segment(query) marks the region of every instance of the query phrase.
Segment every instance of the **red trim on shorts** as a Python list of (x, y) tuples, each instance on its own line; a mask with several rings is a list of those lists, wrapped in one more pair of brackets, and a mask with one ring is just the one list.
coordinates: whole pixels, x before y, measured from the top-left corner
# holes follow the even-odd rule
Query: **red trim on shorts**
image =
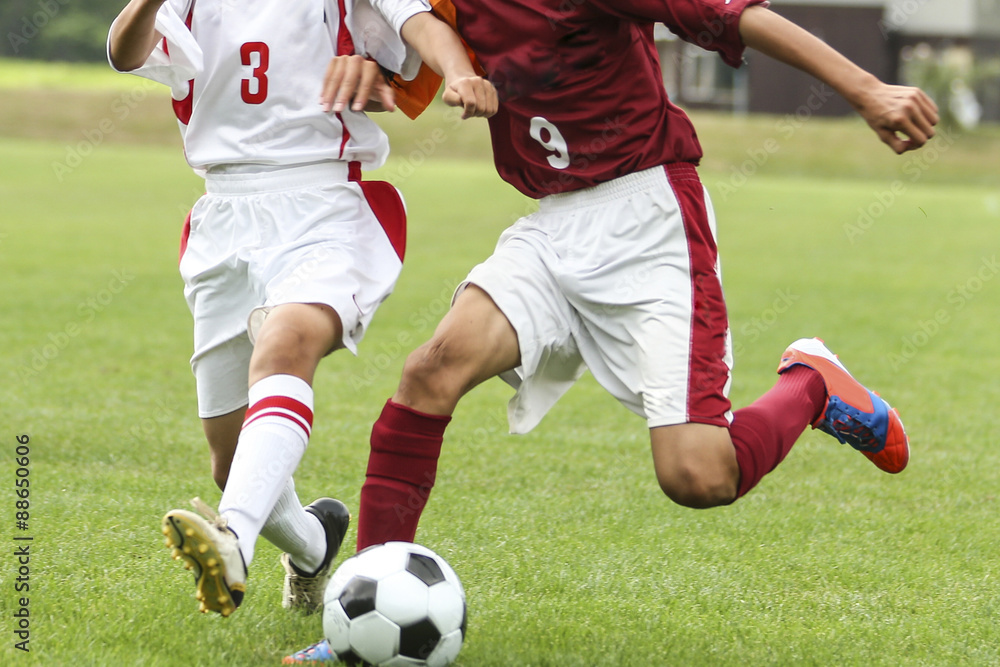
[(183, 225), (181, 234), (178, 259), (178, 264), (181, 261), (187, 248), (191, 229), (191, 211), (189, 211)]
[(381, 225), (400, 260), (404, 259), (406, 244), (406, 216), (405, 207), (398, 191), (389, 183), (381, 181), (361, 181), (359, 184), (367, 202)]
[(348, 180), (354, 182), (360, 182), (362, 179), (361, 163), (357, 161), (350, 161), (348, 164)]
[(692, 287), (692, 310), (688, 380), (688, 395), (687, 416), (689, 421), (727, 426), (726, 414), (732, 405), (725, 394), (725, 386), (729, 378), (730, 370), (725, 361), (728, 318), (721, 283), (717, 272), (718, 250), (710, 225), (703, 187), (694, 166), (688, 162), (665, 165), (667, 178), (678, 201), (687, 239)]

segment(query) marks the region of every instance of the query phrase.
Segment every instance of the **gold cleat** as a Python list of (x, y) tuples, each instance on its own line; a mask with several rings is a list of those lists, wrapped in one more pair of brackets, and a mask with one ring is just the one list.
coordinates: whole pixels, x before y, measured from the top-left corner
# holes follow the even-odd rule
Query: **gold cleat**
[(173, 510), (163, 518), (162, 531), (166, 537), (165, 541), (174, 559), (184, 561), (185, 569), (195, 570), (196, 598), (200, 601), (199, 610), (204, 613), (213, 611), (225, 616), (231, 615), (241, 603), (245, 592), (246, 569), (236, 536), (227, 526), (225, 518), (219, 516), (196, 498), (193, 503), (203, 516), (187, 510)]

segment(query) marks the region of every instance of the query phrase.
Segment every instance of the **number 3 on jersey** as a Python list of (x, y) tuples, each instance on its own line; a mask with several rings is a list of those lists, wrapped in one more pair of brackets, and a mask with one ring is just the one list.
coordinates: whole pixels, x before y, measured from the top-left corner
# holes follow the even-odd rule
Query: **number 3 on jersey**
[(538, 116), (531, 118), (529, 132), (530, 136), (544, 148), (552, 153), (546, 157), (551, 167), (558, 169), (564, 169), (570, 165), (568, 146), (563, 136), (555, 125), (543, 117)]
[[(246, 42), (240, 48), (241, 63), (245, 66), (252, 66), (251, 78), (241, 79), (241, 97), (246, 104), (260, 104), (264, 102), (267, 96), (268, 88), (268, 81), (266, 74), (269, 64), (269, 49), (266, 43), (260, 42)], [(257, 56), (255, 64), (252, 57), (255, 53)]]

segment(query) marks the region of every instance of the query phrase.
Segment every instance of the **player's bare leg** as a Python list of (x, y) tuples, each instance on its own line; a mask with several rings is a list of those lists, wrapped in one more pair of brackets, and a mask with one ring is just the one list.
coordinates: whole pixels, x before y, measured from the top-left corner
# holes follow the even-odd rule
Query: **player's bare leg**
[(694, 508), (708, 508), (731, 503), (737, 496), (740, 478), (740, 471), (729, 430), (723, 427), (705, 424), (690, 423), (650, 429), (651, 443), (654, 467), (658, 483), (666, 495), (677, 504)]
[(244, 419), (245, 420), (246, 406), (228, 414), (202, 420), (203, 431), (209, 444), (212, 475), (220, 490), (224, 489)]
[(400, 383), (392, 399), (396, 403), (429, 414), (450, 415), (463, 395), (479, 384), (520, 364), (520, 353), (516, 333), (507, 319), (489, 296), (477, 286), (469, 285), (458, 297), (455, 303), (439, 324), (431, 340), (418, 348), (407, 357)]
[(331, 307), (321, 304), (293, 304), (279, 305), (269, 312), (256, 336), (249, 372), (249, 382), (251, 386), (263, 378), (278, 374), (293, 375), (311, 384), (320, 360), (340, 345), (343, 331), (339, 316)]
[(851, 376), (836, 356), (819, 339), (802, 339), (793, 343), (785, 352), (778, 367), (779, 380), (771, 389), (751, 405), (734, 412), (732, 422), (728, 428), (698, 424), (688, 424), (651, 429), (654, 468), (661, 487), (670, 498), (681, 505), (702, 508), (727, 504), (743, 496), (782, 461), (805, 428), (811, 425), (856, 448), (884, 472), (898, 473), (906, 467), (909, 457), (908, 439), (897, 411)]
[(520, 365), (520, 353), (516, 333), (507, 319), (488, 295), (478, 287), (471, 285), (460, 294), (452, 308), (442, 320), (431, 339), (408, 356), (397, 392), (387, 403), (372, 430), (370, 455), (366, 481), (362, 489), (358, 531), (358, 549), (392, 540), (413, 541), (419, 518), (435, 480), (438, 459), (445, 429), (459, 400), (477, 384)]
[[(219, 508), (231, 516), (245, 554), (249, 544), (250, 554), (259, 533), (284, 552), (282, 562), (286, 572), (283, 605), (314, 612), (322, 601), (317, 593), (325, 585), (331, 565), (346, 532), (350, 514), (341, 501), (323, 497), (303, 509), (291, 477), (304, 451), (312, 418), (312, 382), (320, 360), (341, 345), (343, 329), (339, 315), (327, 305), (293, 303), (278, 306), (271, 310), (257, 332), (249, 369), (251, 401), (231, 477), (239, 488), (225, 494)], [(296, 425), (306, 424), (304, 439), (295, 437)], [(269, 421), (258, 432), (254, 426)], [(262, 470), (274, 471), (273, 475), (262, 474)]]
[[(259, 330), (250, 365), (249, 407), (207, 422), (205, 426), (212, 447), (213, 475), (224, 491), (218, 515), (202, 504), (197, 507), (206, 519), (186, 510), (172, 510), (164, 519), (164, 533), (176, 553), (196, 573), (197, 593), (203, 611), (216, 611), (228, 616), (241, 603), (245, 587), (247, 565), (251, 562), (257, 537), (264, 532), (269, 540), (294, 555), (303, 568), (297, 570), (290, 560), (285, 568), (306, 580), (315, 580), (319, 574), (325, 575), (341, 543), (349, 514), (340, 502), (323, 498), (306, 511), (297, 498), (291, 476), (305, 451), (312, 425), (312, 378), (320, 359), (340, 344), (342, 329), (339, 317), (328, 305), (288, 304), (273, 308)], [(241, 429), (235, 429), (242, 412)]]
[(679, 504), (694, 508), (706, 508), (729, 504), (744, 495), (783, 460), (805, 428), (817, 418), (826, 402), (826, 393), (821, 376), (810, 368), (798, 367), (780, 376), (778, 382), (767, 392), (750, 405), (735, 411), (728, 427), (697, 423), (691, 423), (650, 429), (654, 467), (659, 484), (667, 496)]

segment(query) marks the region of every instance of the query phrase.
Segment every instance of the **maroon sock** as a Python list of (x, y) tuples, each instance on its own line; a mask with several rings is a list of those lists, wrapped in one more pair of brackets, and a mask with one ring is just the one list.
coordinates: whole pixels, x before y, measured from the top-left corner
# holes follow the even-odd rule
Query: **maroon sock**
[(784, 372), (772, 388), (751, 405), (736, 411), (729, 431), (735, 449), (741, 477), (737, 497), (742, 497), (783, 460), (805, 428), (815, 420), (821, 412), (826, 402), (825, 384), (818, 372), (805, 366), (796, 365)]
[(361, 492), (358, 526), (357, 550), (390, 541), (413, 541), (419, 519), (435, 481), (437, 464), (445, 430), (452, 417), (425, 414), (389, 400), (373, 427), (370, 444), (371, 448), (366, 479)]

